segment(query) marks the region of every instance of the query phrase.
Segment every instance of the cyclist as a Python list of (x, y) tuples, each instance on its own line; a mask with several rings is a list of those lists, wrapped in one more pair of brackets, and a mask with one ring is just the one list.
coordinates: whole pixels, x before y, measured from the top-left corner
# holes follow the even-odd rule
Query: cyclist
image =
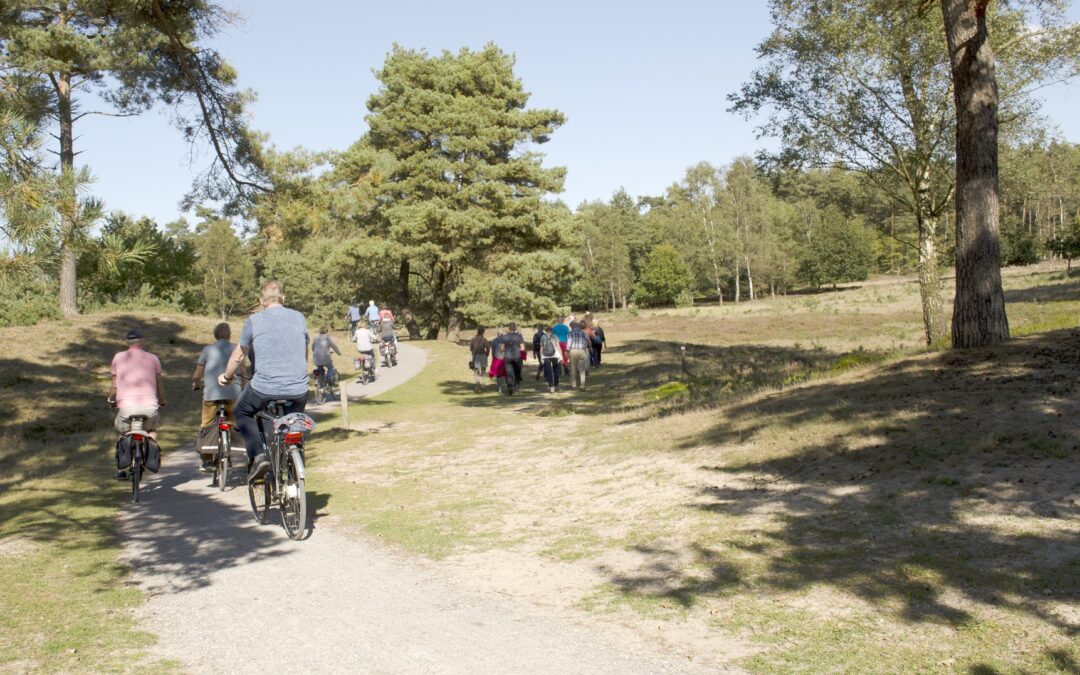
[[(218, 376), (225, 372), (229, 357), (237, 346), (230, 341), (231, 335), (231, 326), (223, 321), (215, 327), (213, 333), (215, 342), (202, 349), (192, 376), (192, 390), (203, 389), (201, 411), (200, 438), (210, 425), (216, 423), (217, 401), (227, 401), (225, 408), (226, 419), (234, 423), (233, 411), (235, 402), (240, 394), (240, 387), (236, 383), (224, 386), (218, 385)], [(214, 457), (213, 453), (201, 452), (202, 470), (212, 470)]]
[(395, 318), (390, 308), (389, 307), (385, 307), (380, 310), (378, 316), (380, 322), (389, 321), (393, 322)]
[(312, 342), (313, 363), (317, 367), (323, 367), (325, 370), (325, 376), (328, 382), (333, 382), (335, 372), (330, 351), (342, 355), (338, 347), (329, 334), (329, 327), (324, 325), (319, 328), (319, 333)]
[(359, 307), (355, 303), (348, 308), (347, 317), (350, 339), (354, 332), (361, 318), (361, 312)]
[(374, 351), (377, 338), (374, 332), (366, 326), (362, 326), (357, 328), (354, 338), (355, 339), (357, 351), (362, 354), (366, 355), (372, 364), (372, 370), (373, 374), (377, 370), (378, 364)]
[[(160, 423), (159, 408), (165, 407), (161, 364), (158, 357), (145, 350), (143, 334), (139, 329), (128, 330), (125, 337), (127, 349), (114, 355), (111, 365), (111, 382), (108, 402), (118, 410), (113, 424), (118, 433), (122, 435), (131, 430), (131, 416), (145, 416), (143, 427), (150, 437), (157, 439), (156, 431)], [(127, 479), (126, 471), (120, 470), (114, 475), (118, 479)]]
[(385, 319), (381, 319), (380, 324), (380, 337), (383, 343), (393, 343), (396, 347), (397, 341), (397, 337), (393, 317)]
[(374, 329), (379, 319), (380, 313), (379, 308), (375, 305), (374, 300), (369, 300), (369, 304), (365, 311), (365, 315), (369, 323), (369, 327)]
[(248, 471), (259, 464), (256, 460), (263, 444), (256, 415), (273, 400), (285, 400), (291, 402), (287, 412), (303, 412), (308, 396), (307, 348), (309, 339), (306, 320), (301, 313), (284, 306), (285, 298), (281, 282), (273, 279), (264, 283), (260, 290), (260, 303), (263, 309), (249, 317), (244, 324), (239, 343), (232, 353), (225, 371), (218, 379), (219, 384), (226, 385), (233, 379), (237, 370), (249, 354), (253, 356), (254, 372), (251, 380), (241, 393), (234, 410), (239, 430), (245, 441), (248, 458)]

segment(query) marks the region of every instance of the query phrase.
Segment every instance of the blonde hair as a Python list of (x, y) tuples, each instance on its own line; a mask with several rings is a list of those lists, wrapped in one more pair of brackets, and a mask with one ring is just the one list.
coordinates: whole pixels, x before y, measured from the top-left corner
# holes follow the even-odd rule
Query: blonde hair
[(281, 282), (276, 279), (270, 279), (263, 283), (260, 289), (260, 300), (263, 305), (276, 304), (283, 304), (284, 300), (283, 287)]

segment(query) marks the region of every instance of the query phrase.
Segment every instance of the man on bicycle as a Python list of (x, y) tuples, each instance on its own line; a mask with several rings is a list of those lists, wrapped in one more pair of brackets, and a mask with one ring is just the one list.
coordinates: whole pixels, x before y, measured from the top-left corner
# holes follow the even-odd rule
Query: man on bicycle
[(378, 323), (380, 312), (379, 308), (375, 305), (374, 300), (369, 300), (369, 304), (366, 310), (365, 315), (369, 323), (369, 327), (373, 327)]
[(357, 350), (360, 354), (364, 354), (370, 361), (372, 365), (372, 372), (377, 371), (377, 360), (374, 352), (375, 348), (374, 344), (377, 338), (374, 332), (367, 327), (362, 326), (357, 328), (354, 338)]
[[(115, 429), (122, 435), (131, 430), (131, 416), (145, 416), (143, 428), (151, 438), (156, 438), (156, 431), (160, 423), (159, 408), (166, 406), (161, 375), (162, 371), (160, 359), (144, 349), (143, 334), (139, 329), (132, 329), (125, 336), (127, 349), (114, 355), (111, 365), (111, 382), (108, 403), (118, 409), (114, 422)], [(114, 476), (119, 479), (127, 479), (126, 471), (120, 470)]]
[[(203, 393), (201, 409), (200, 439), (204, 430), (216, 421), (217, 401), (225, 401), (225, 418), (234, 422), (233, 411), (235, 402), (240, 394), (239, 383), (222, 386), (218, 383), (218, 377), (225, 372), (228, 361), (236, 346), (231, 340), (231, 326), (223, 321), (215, 327), (213, 334), (216, 341), (202, 349), (192, 376), (192, 390), (202, 389)], [(201, 452), (202, 470), (212, 470), (214, 457), (213, 453)]]
[(319, 328), (319, 333), (312, 342), (313, 362), (315, 366), (324, 368), (327, 381), (333, 382), (335, 372), (332, 360), (331, 351), (340, 356), (341, 353), (338, 347), (329, 334), (329, 327), (324, 325)]
[(349, 335), (352, 336), (362, 316), (360, 309), (355, 303), (348, 308), (347, 314), (347, 318), (349, 329)]
[(273, 400), (285, 400), (292, 404), (286, 408), (288, 412), (303, 412), (308, 395), (307, 348), (309, 340), (306, 321), (302, 314), (284, 306), (283, 285), (275, 279), (263, 283), (260, 293), (260, 303), (263, 309), (249, 317), (244, 324), (239, 343), (230, 358), (225, 371), (218, 379), (220, 385), (228, 384), (246, 358), (251, 354), (254, 367), (253, 377), (241, 393), (234, 409), (238, 428), (245, 441), (248, 456), (249, 472), (262, 448), (262, 440), (257, 415)]

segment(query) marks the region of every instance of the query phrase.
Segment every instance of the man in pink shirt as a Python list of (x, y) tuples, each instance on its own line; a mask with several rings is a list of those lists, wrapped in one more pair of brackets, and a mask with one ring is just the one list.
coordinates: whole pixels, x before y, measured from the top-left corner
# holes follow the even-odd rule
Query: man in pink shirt
[(112, 380), (108, 402), (119, 410), (114, 421), (116, 430), (122, 434), (130, 430), (132, 415), (145, 416), (144, 428), (154, 439), (159, 422), (159, 408), (165, 406), (160, 359), (144, 349), (142, 332), (134, 328), (126, 334), (128, 349), (114, 355), (111, 367)]

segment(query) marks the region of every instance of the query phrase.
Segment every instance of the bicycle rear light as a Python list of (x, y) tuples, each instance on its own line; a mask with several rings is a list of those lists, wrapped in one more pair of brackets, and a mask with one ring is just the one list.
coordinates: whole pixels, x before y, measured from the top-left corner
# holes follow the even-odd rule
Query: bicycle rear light
[(302, 443), (303, 439), (303, 432), (287, 432), (284, 436), (284, 440), (286, 444), (298, 444)]
[(131, 434), (131, 439), (141, 441), (145, 439), (145, 436), (144, 436), (140, 434)]
[(222, 422), (224, 423), (219, 423), (218, 426), (219, 430), (223, 430), (227, 431), (231, 428), (231, 424), (226, 422)]

